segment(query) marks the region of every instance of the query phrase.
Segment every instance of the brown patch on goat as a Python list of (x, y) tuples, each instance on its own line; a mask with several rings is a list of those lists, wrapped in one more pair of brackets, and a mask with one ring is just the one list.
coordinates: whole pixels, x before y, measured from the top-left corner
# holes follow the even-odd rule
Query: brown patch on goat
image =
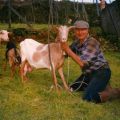
[(42, 56), (43, 58), (47, 53), (47, 51), (43, 51), (41, 52), (35, 52), (32, 57), (34, 62), (38, 62)]
[(52, 43), (50, 44), (51, 58), (52, 60), (56, 69), (57, 69), (63, 65), (64, 58), (63, 53), (61, 49), (61, 48), (60, 44), (56, 43)]

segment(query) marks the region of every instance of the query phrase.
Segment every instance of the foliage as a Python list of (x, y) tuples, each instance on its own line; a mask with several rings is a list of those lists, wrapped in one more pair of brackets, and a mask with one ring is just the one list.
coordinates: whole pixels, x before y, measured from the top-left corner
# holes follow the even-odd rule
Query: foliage
[(116, 47), (116, 50), (120, 50), (120, 38), (118, 36), (110, 34), (107, 34), (103, 33), (103, 35), (102, 33), (103, 37), (115, 47)]
[[(49, 11), (50, 9), (49, 0), (40, 0), (36, 1), (34, 0), (30, 7), (30, 3), (28, 6), (27, 4), (22, 6), (18, 5), (12, 5), (13, 8), (24, 18), (30, 23), (48, 23), (49, 14), (51, 15), (51, 22), (53, 21), (54, 24), (67, 24), (69, 19), (72, 19), (73, 21), (73, 22), (77, 19), (85, 19), (85, 14), (83, 8), (83, 3), (71, 2), (67, 0), (60, 2), (54, 1), (51, 7), (52, 7), (51, 9), (52, 13), (50, 14)], [(85, 4), (86, 11), (88, 14), (88, 18), (91, 25), (95, 25), (95, 23), (97, 20), (95, 16), (97, 16), (96, 5), (94, 4)], [(4, 23), (5, 22), (9, 23), (8, 22), (9, 18), (8, 11), (9, 10), (7, 6), (7, 4), (0, 9), (0, 21)], [(14, 11), (10, 11), (12, 12), (11, 17), (12, 22), (17, 23), (24, 22), (22, 21), (21, 21), (20, 17), (16, 16), (13, 12)], [(78, 13), (77, 12), (76, 9), (78, 9)], [(78, 14), (79, 13), (80, 16), (78, 16)], [(78, 5), (78, 8), (77, 7)]]
[[(74, 2), (76, 3), (66, 0), (58, 2), (54, 0), (52, 6), (49, 5), (49, 0), (33, 0), (31, 4), (31, 5), (26, 4), (22, 6), (18, 5), (12, 5), (15, 10), (28, 21), (28, 23), (34, 24), (37, 23), (43, 23), (48, 24), (49, 16), (50, 14), (50, 23), (53, 24), (58, 24), (56, 25), (62, 24), (73, 25), (74, 22), (78, 19), (85, 19), (85, 15), (86, 16), (84, 9), (83, 11), (83, 4), (87, 13), (88, 18), (88, 22), (89, 22), (91, 27), (99, 27), (100, 25), (100, 17), (98, 17), (97, 12), (96, 4), (85, 4)], [(108, 35), (104, 33), (101, 32), (103, 31), (96, 31), (93, 33), (98, 34), (95, 36), (103, 36), (105, 40), (106, 40), (115, 46), (115, 50), (117, 46), (117, 48), (120, 49), (120, 39), (117, 37), (113, 35)], [(7, 4), (0, 9), (0, 20), (1, 24), (3, 24), (8, 23), (9, 19), (8, 10)], [(19, 34), (24, 37), (24, 36), (31, 37), (30, 32), (31, 31), (27, 32), (26, 30), (19, 29), (27, 26), (25, 25), (22, 26), (14, 28), (12, 25), (12, 27), (15, 31), (14, 33), (18, 35)], [(12, 24), (13, 23), (23, 23), (23, 21), (17, 16), (12, 12), (11, 17)], [(42, 41), (42, 35), (45, 36), (47, 40), (47, 36), (49, 35), (43, 33), (42, 34), (40, 29), (40, 34), (36, 36), (38, 40)], [(72, 23), (70, 24), (68, 23), (69, 19), (72, 19)], [(53, 7), (51, 9), (52, 13), (51, 14), (49, 13), (50, 7)], [(119, 0), (117, 0), (118, 6), (120, 6)], [(35, 29), (37, 26), (39, 30), (39, 28), (38, 24), (36, 24), (36, 25)], [(34, 35), (35, 36), (33, 32), (31, 32), (33, 38)], [(17, 41), (21, 41), (19, 39), (23, 39), (19, 37)], [(46, 33), (47, 30), (42, 30)], [(52, 40), (54, 36), (55, 35), (53, 35)], [(17, 25), (19, 26), (19, 24)]]

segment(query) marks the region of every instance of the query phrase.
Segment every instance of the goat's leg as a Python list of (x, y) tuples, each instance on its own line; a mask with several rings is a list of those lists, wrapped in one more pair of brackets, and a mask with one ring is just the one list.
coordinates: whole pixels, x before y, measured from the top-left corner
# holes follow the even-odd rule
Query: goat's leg
[(25, 61), (23, 61), (20, 68), (20, 71), (22, 82), (24, 82), (26, 78), (26, 75), (25, 77), (26, 73), (24, 73), (24, 68), (26, 63), (26, 59)]
[(14, 65), (14, 58), (10, 56), (8, 56), (8, 61), (9, 59), (8, 63), (9, 61), (10, 71), (10, 77), (13, 78), (15, 70)]
[(23, 83), (24, 80), (24, 76), (23, 78), (24, 74), (24, 66), (25, 62), (23, 62), (20, 67), (20, 75)]
[(19, 64), (18, 69), (18, 75), (21, 76), (21, 70), (20, 72), (21, 68)]
[(14, 64), (10, 67), (11, 75), (10, 75), (12, 79), (15, 73), (15, 65)]
[(57, 80), (55, 70), (54, 68), (52, 71), (51, 71), (54, 84), (55, 88), (57, 91), (58, 93), (58, 88), (57, 83), (58, 85)]
[(63, 70), (61, 66), (58, 70), (60, 76), (62, 80), (64, 86), (67, 91), (70, 91), (65, 79), (63, 72)]

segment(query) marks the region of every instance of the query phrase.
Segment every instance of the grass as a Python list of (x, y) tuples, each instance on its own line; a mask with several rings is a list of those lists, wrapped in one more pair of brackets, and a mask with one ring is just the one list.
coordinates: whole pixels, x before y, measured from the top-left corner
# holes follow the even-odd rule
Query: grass
[[(1, 75), (0, 76), (0, 120), (109, 120), (120, 120), (120, 100), (116, 100), (105, 102), (107, 103), (100, 104), (90, 103), (82, 100), (82, 92), (80, 93), (74, 93), (74, 95), (73, 96), (68, 94), (68, 93), (63, 90), (62, 89), (59, 96), (55, 91), (49, 92), (50, 87), (52, 84), (52, 80), (51, 75), (48, 70), (36, 70), (29, 74), (30, 81), (24, 84), (21, 83), (21, 79), (19, 77), (17, 73), (16, 74), (12, 80), (10, 77), (10, 71), (8, 66), (6, 71), (3, 71), (0, 66)], [(116, 87), (120, 87), (120, 83), (119, 79), (120, 71), (119, 72), (120, 66), (119, 67), (120, 61), (120, 57), (119, 53), (109, 53), (109, 52), (105, 54), (110, 64), (112, 71), (112, 77), (111, 82), (112, 86)], [(70, 68), (69, 85), (80, 73), (80, 71), (78, 65), (70, 59)], [(3, 44), (0, 51), (1, 57), (0, 61), (0, 65), (1, 67), (4, 62), (3, 63), (3, 58), (5, 46)], [(65, 59), (64, 72), (67, 79), (67, 65), (68, 61), (66, 60)], [(58, 82), (62, 85), (61, 81), (57, 73)]]
[[(29, 28), (26, 24), (20, 23), (12, 23), (11, 26), (13, 29), (16, 28)], [(38, 29), (47, 28), (49, 26), (45, 24), (33, 24), (35, 25), (31, 24), (33, 28)], [(0, 23), (0, 30), (3, 29), (8, 29), (8, 24), (4, 23)]]
[[(15, 75), (11, 80), (10, 75), (10, 71), (9, 66), (7, 66), (7, 70), (3, 71), (2, 67), (4, 63), (4, 57), (5, 45), (1, 45), (0, 48), (0, 102), (0, 120), (120, 120), (120, 100), (115, 100), (109, 101), (105, 103), (99, 104), (88, 102), (82, 100), (82, 96), (83, 92), (77, 93), (73, 93), (73, 95), (68, 94), (64, 89), (60, 91), (60, 95), (58, 95), (55, 91), (49, 92), (50, 88), (50, 87), (53, 83), (50, 72), (47, 70), (36, 70), (27, 75), (30, 79), (30, 81), (24, 84), (21, 83), (21, 80), (17, 72)], [(120, 53), (114, 52), (106, 52), (105, 55), (110, 64), (110, 65), (112, 72), (111, 84), (115, 87), (120, 87)], [(68, 68), (68, 62), (66, 58), (64, 66), (64, 72), (66, 79), (68, 77), (68, 81), (69, 84), (73, 82), (77, 76), (79, 76), (80, 72), (81, 72), (79, 67), (75, 62), (70, 59), (69, 62), (69, 71), (70, 73), (69, 78), (68, 75), (67, 76)], [(60, 79), (58, 73), (57, 75), (58, 80), (60, 85), (62, 85), (61, 79)]]

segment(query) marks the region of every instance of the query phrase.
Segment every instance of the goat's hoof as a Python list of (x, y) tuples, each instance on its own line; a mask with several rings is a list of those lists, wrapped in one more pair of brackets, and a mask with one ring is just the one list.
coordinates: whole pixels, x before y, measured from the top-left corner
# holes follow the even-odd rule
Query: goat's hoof
[(50, 88), (49, 92), (51, 92), (54, 88), (53, 84)]
[(68, 93), (72, 95), (72, 93), (70, 89), (68, 89), (70, 88), (66, 89)]
[(57, 88), (53, 85), (52, 84), (49, 91), (55, 90), (59, 89)]
[(22, 80), (23, 85), (24, 84), (28, 82), (28, 80)]
[(56, 91), (58, 95), (60, 95), (60, 91), (57, 86), (57, 89), (53, 84), (50, 88), (49, 92), (53, 91), (52, 90)]

